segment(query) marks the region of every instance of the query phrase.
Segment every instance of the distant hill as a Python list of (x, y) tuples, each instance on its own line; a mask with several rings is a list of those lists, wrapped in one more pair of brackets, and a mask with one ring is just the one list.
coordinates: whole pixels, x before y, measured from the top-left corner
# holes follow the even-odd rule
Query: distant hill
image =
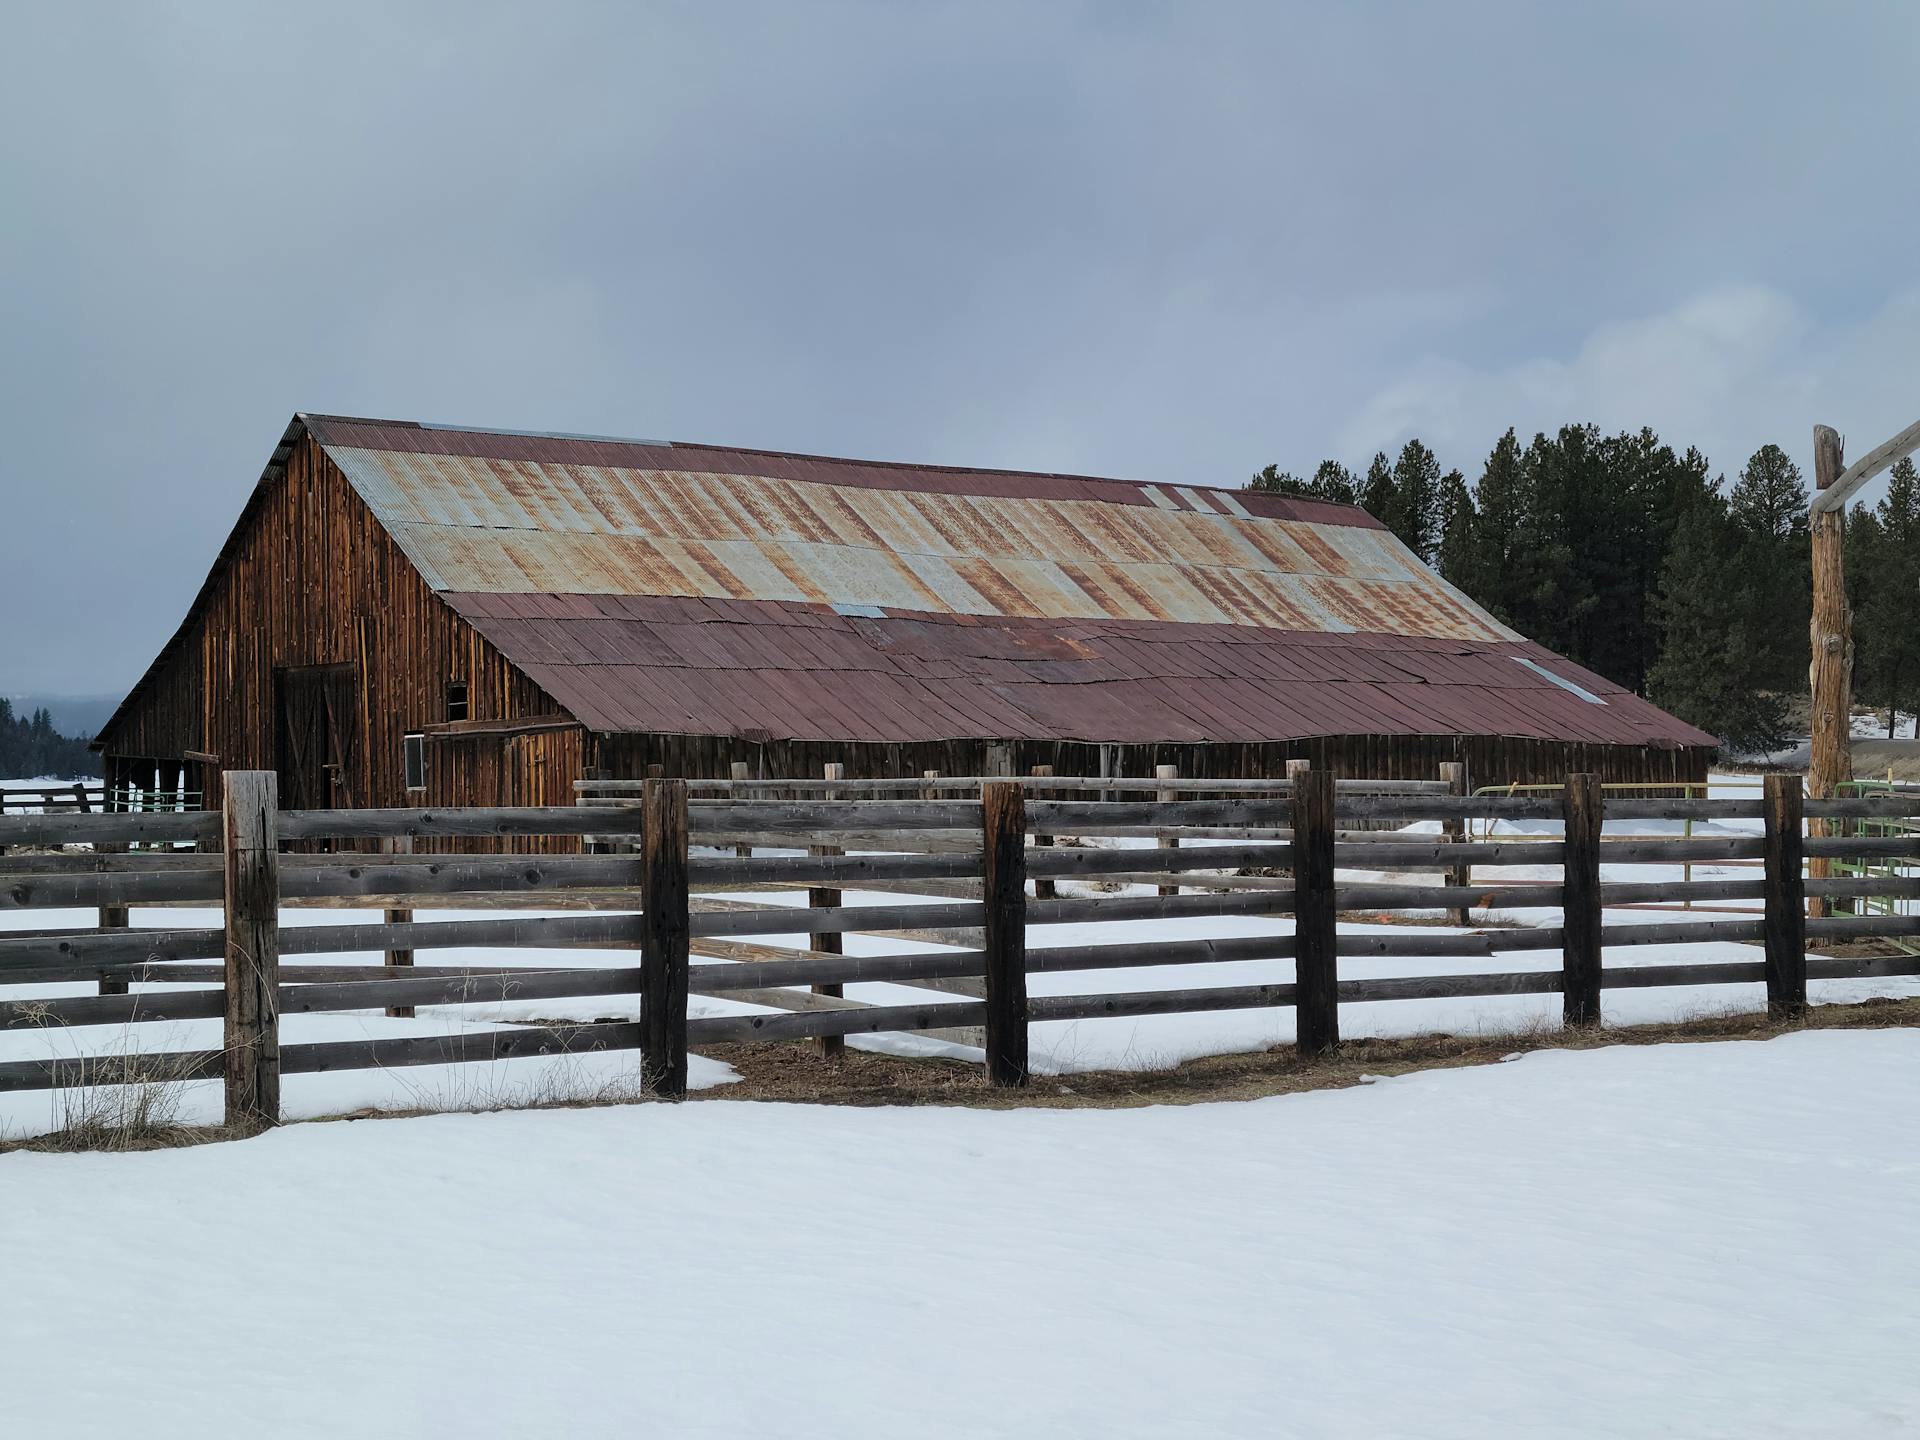
[(98, 732), (116, 707), (120, 697), (104, 695), (78, 696), (11, 692), (6, 694), (16, 715), (29, 716), (42, 707), (48, 710), (55, 728), (61, 735), (90, 737)]

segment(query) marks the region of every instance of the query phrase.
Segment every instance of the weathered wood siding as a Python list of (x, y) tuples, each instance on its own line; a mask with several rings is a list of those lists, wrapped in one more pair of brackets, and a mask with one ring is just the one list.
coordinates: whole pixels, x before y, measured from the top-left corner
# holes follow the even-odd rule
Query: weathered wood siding
[[(118, 770), (139, 772), (141, 760), (177, 759), (189, 751), (212, 752), (226, 769), (275, 769), (275, 669), (347, 663), (356, 667), (359, 743), (349, 758), (350, 790), (359, 805), (399, 806), (407, 803), (402, 736), (445, 722), (445, 684), (466, 680), (472, 720), (561, 715), (556, 704), (437, 598), (324, 453), (306, 436), (289, 454), (285, 479), (269, 488), (230, 543), (230, 553), (191, 627), (103, 743)], [(582, 759), (582, 731), (572, 728), (517, 737), (483, 736), (427, 740), (428, 805), (569, 804)], [(219, 805), (218, 779), (208, 779), (206, 805)]]
[[(1108, 773), (1142, 777), (1144, 790), (1157, 765), (1171, 764), (1191, 778), (1282, 778), (1290, 759), (1306, 759), (1345, 778), (1434, 779), (1442, 762), (1464, 761), (1473, 786), (1519, 783), (1559, 783), (1568, 773), (1594, 773), (1607, 783), (1632, 781), (1699, 782), (1705, 779), (1713, 751), (1582, 744), (1492, 736), (1389, 736), (1356, 735), (1259, 744), (1176, 744), (1103, 746), (1076, 742), (1013, 742), (1008, 748), (1007, 774), (1026, 774), (1035, 764), (1051, 764), (1059, 775), (1100, 775), (1105, 748)], [(667, 776), (726, 778), (734, 761), (746, 762), (751, 776), (773, 778), (819, 778), (826, 762), (844, 762), (848, 778), (893, 778), (937, 770), (950, 776), (994, 773), (988, 741), (895, 745), (776, 742), (763, 745), (727, 737), (630, 735), (595, 738), (587, 763), (604, 768), (609, 778), (644, 778), (648, 765), (659, 764)]]

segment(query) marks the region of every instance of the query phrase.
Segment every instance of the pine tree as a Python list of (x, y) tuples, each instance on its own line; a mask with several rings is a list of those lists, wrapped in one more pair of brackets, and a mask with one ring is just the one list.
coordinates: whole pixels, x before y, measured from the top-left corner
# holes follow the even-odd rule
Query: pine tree
[(1390, 516), (1395, 506), (1393, 469), (1385, 452), (1376, 452), (1358, 491), (1358, 503), (1375, 519), (1390, 524)]
[(1442, 479), (1439, 489), (1440, 536), (1436, 563), (1442, 577), (1470, 595), (1483, 582), (1477, 568), (1479, 557), (1479, 537), (1474, 498), (1459, 471), (1454, 469)]
[(1777, 445), (1767, 444), (1751, 457), (1729, 496), (1729, 511), (1752, 586), (1752, 634), (1764, 657), (1763, 672), (1767, 685), (1780, 690), (1798, 689), (1804, 681), (1809, 661), (1808, 621), (1811, 603), (1811, 558), (1808, 534), (1808, 496), (1798, 468)]
[(1910, 457), (1893, 466), (1886, 494), (1873, 512), (1856, 511), (1848, 526), (1849, 580), (1858, 575), (1855, 621), (1858, 682), (1863, 696), (1887, 706), (1890, 736), (1899, 714), (1912, 712), (1920, 701), (1920, 630), (1914, 619), (1920, 612), (1920, 478)]
[(1651, 698), (1683, 719), (1715, 734), (1731, 749), (1749, 753), (1775, 748), (1785, 739), (1785, 706), (1763, 685), (1765, 657), (1751, 630), (1756, 609), (1734, 526), (1718, 494), (1705, 498), (1680, 519), (1665, 565), (1655, 606), (1663, 633), (1663, 646), (1648, 681)]
[(1438, 546), (1441, 471), (1436, 456), (1416, 438), (1408, 441), (1392, 467), (1392, 491), (1385, 513), (1378, 515), (1416, 555), (1429, 562), (1434, 559)]
[(1350, 505), (1357, 503), (1358, 489), (1355, 475), (1348, 468), (1336, 461), (1329, 459), (1322, 461), (1316, 470), (1311, 484), (1316, 497), (1336, 503)]
[(1509, 427), (1489, 455), (1474, 493), (1475, 507), (1474, 558), (1469, 569), (1471, 583), (1462, 584), (1467, 593), (1509, 625), (1521, 629), (1520, 578), (1515, 572), (1513, 549), (1530, 503), (1516, 433)]

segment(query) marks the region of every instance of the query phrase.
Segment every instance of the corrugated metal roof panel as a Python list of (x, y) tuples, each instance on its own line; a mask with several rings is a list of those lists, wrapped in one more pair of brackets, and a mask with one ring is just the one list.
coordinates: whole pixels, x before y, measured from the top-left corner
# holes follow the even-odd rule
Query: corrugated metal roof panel
[[(947, 471), (941, 488), (876, 489), (870, 467), (827, 461), (762, 466), (810, 477), (745, 473), (739, 452), (721, 469), (686, 468), (715, 459), (710, 451), (677, 447), (627, 447), (621, 458), (664, 462), (621, 466), (535, 457), (537, 437), (493, 436), (492, 454), (330, 443), (329, 454), (437, 589), (626, 594), (878, 606), (889, 610), (1053, 619), (1124, 619), (1497, 639), (1518, 638), (1438, 581), (1393, 536), (1351, 511), (1334, 511), (1346, 524), (1311, 523), (1292, 515), (1240, 516), (1131, 502), (1139, 487), (1033, 476), (1035, 493), (1013, 493), (1014, 476), (992, 474), (971, 494)], [(373, 440), (379, 429), (328, 422), (328, 433)], [(566, 441), (603, 458), (602, 442)], [(430, 431), (429, 441), (444, 447), (451, 432)]]
[[(766, 733), (780, 739), (863, 741), (1060, 738), (1107, 742), (1280, 740), (1341, 733), (1478, 733), (1630, 744), (1705, 745), (1712, 741), (1638, 698), (1530, 643), (1281, 631), (1234, 625), (1112, 621), (1063, 629), (1045, 618), (932, 615), (866, 618), (798, 604), (648, 598), (623, 615), (554, 616), (551, 596), (516, 596), (515, 614), (502, 614), (497, 596), (454, 593), (444, 597), (486, 637), (588, 726), (605, 732)], [(1590, 705), (1513, 657), (1523, 656), (1601, 695), (1604, 705)]]

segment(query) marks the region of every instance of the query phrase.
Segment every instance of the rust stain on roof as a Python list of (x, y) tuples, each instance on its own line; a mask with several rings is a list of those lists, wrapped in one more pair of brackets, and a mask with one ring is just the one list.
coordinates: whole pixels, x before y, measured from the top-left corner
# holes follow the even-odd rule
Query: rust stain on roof
[[(1482, 611), (1462, 604), (1392, 536), (1358, 511), (1319, 507), (1343, 523), (1315, 523), (1293, 512), (1242, 517), (1214, 508), (1162, 508), (1122, 483), (1033, 476), (1029, 494), (1013, 493), (1018, 477), (996, 472), (929, 472), (939, 483), (880, 488), (865, 465), (783, 457), (750, 467), (748, 451), (717, 454), (695, 447), (588, 445), (585, 457), (547, 454), (559, 441), (479, 435), (475, 454), (456, 453), (447, 432), (427, 432), (436, 445), (413, 448), (340, 441), (396, 440), (384, 427), (324, 422), (327, 452), (437, 589), (631, 594), (881, 607), (890, 610), (1023, 618), (1147, 620), (1501, 640), (1518, 638)], [(645, 458), (644, 466), (595, 462)]]

